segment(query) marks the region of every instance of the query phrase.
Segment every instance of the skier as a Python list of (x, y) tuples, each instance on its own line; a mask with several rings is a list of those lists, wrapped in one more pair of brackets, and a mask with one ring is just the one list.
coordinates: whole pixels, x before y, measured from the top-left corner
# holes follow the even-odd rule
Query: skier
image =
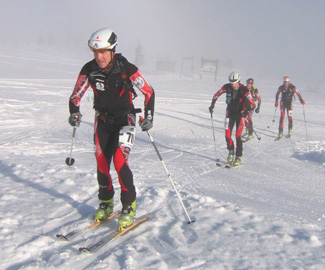
[(72, 126), (79, 126), (81, 121), (80, 104), (82, 98), (89, 86), (93, 89), (94, 97), (95, 120), (94, 125), (94, 133), (95, 155), (97, 163), (97, 179), (99, 187), (98, 197), (100, 201), (99, 207), (95, 214), (95, 220), (98, 221), (105, 219), (113, 212), (114, 202), (114, 190), (110, 173), (110, 165), (112, 158), (121, 188), (121, 196), (122, 210), (118, 221), (118, 225), (120, 230), (132, 224), (136, 213), (136, 192), (133, 180), (133, 176), (128, 163), (128, 158), (132, 147), (134, 143), (136, 118), (135, 113), (142, 110), (134, 108), (133, 99), (136, 95), (133, 84), (145, 95), (144, 108), (145, 108), (144, 119), (140, 125), (143, 131), (146, 131), (153, 127), (154, 104), (155, 93), (153, 89), (135, 65), (131, 64), (122, 54), (116, 53), (117, 39), (116, 35), (112, 30), (104, 28), (96, 31), (91, 36), (88, 42), (88, 46), (94, 55), (94, 59), (84, 65), (81, 70), (74, 88), (69, 100), (69, 109), (70, 113), (69, 122)]
[[(258, 104), (255, 110), (255, 113), (259, 113), (261, 104), (261, 97), (258, 90), (254, 85), (254, 79), (252, 78), (250, 78), (246, 80), (246, 86), (250, 92), (253, 98), (254, 98), (255, 104), (255, 106), (257, 102)], [(248, 114), (247, 119), (247, 120), (245, 123), (246, 128), (248, 131), (248, 140), (252, 139), (253, 135), (253, 127), (252, 116), (254, 111), (253, 110)]]
[[(232, 164), (236, 166), (240, 165), (242, 157), (243, 148), (241, 135), (244, 127), (244, 123), (245, 119), (251, 110), (255, 107), (255, 103), (250, 92), (244, 85), (240, 83), (240, 74), (236, 72), (232, 72), (229, 76), (229, 83), (223, 85), (221, 89), (216, 92), (213, 97), (209, 110), (212, 115), (215, 104), (217, 100), (222, 94), (226, 94), (226, 100), (227, 106), (225, 118), (225, 137), (227, 145), (229, 152), (227, 159), (228, 164)], [(231, 137), (233, 128), (236, 123), (236, 156), (234, 160), (235, 151), (234, 150), (234, 145), (233, 141)]]
[(287, 111), (288, 123), (288, 137), (291, 137), (292, 135), (293, 121), (292, 117), (293, 111), (293, 98), (295, 93), (298, 97), (302, 105), (305, 105), (305, 102), (302, 97), (300, 93), (296, 88), (290, 81), (290, 77), (288, 76), (284, 76), (283, 80), (283, 84), (279, 87), (275, 97), (275, 105), (276, 109), (278, 106), (278, 102), (279, 96), (281, 93), (280, 107), (280, 111), (279, 130), (278, 139), (282, 138), (283, 134), (283, 124), (285, 115), (285, 111)]

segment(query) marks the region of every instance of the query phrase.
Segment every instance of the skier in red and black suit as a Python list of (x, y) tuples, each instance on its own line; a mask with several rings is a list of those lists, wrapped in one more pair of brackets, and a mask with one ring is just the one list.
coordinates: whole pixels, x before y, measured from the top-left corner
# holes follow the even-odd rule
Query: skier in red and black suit
[(293, 112), (293, 98), (295, 93), (298, 97), (300, 102), (304, 106), (305, 102), (302, 97), (302, 96), (295, 86), (290, 82), (290, 77), (288, 76), (284, 76), (283, 80), (283, 84), (279, 87), (275, 97), (275, 107), (278, 107), (278, 102), (280, 94), (281, 94), (280, 106), (280, 110), (279, 131), (278, 138), (281, 138), (283, 135), (283, 124), (285, 115), (285, 111), (287, 111), (288, 121), (288, 135), (290, 138), (292, 134), (293, 122), (292, 116)]
[[(225, 84), (221, 89), (216, 92), (212, 99), (211, 105), (209, 108), (209, 110), (212, 115), (215, 104), (217, 100), (222, 94), (226, 94), (226, 100), (227, 106), (225, 120), (225, 135), (227, 146), (229, 152), (227, 160), (228, 164), (233, 163), (234, 167), (240, 165), (242, 157), (243, 149), (242, 141), (241, 137), (245, 122), (245, 119), (244, 119), (255, 106), (255, 102), (251, 95), (250, 91), (242, 84), (240, 82), (240, 74), (236, 72), (232, 72), (229, 76), (229, 83)], [(233, 128), (236, 123), (236, 157), (234, 160), (234, 154), (235, 154), (233, 141), (231, 137)]]
[(141, 73), (136, 66), (128, 62), (121, 54), (115, 53), (117, 42), (117, 38), (114, 32), (108, 29), (101, 29), (92, 34), (88, 42), (88, 46), (94, 52), (94, 59), (83, 66), (80, 73), (74, 89), (69, 101), (69, 106), (70, 112), (69, 123), (73, 126), (79, 126), (81, 119), (79, 104), (82, 98), (89, 86), (93, 89), (94, 95), (95, 122), (94, 125), (94, 141), (96, 148), (95, 156), (97, 161), (97, 177), (99, 188), (99, 192), (98, 196), (101, 201), (95, 215), (96, 220), (106, 219), (113, 211), (114, 203), (114, 190), (110, 173), (110, 164), (113, 158), (115, 169), (118, 175), (121, 191), (122, 211), (119, 220), (119, 228), (121, 229), (130, 225), (134, 222), (134, 218), (136, 211), (136, 193), (132, 173), (129, 167), (128, 160), (129, 154), (134, 143), (136, 122), (135, 115), (137, 111), (134, 107), (132, 99), (136, 96), (133, 84), (144, 94), (145, 98), (144, 106), (145, 110), (144, 114), (145, 118), (140, 125), (143, 131), (149, 130), (153, 126), (154, 104), (154, 90)]
[[(251, 93), (256, 105), (257, 105), (256, 110), (255, 108), (255, 113), (259, 113), (261, 104), (261, 97), (258, 90), (254, 85), (254, 79), (252, 78), (250, 78), (246, 80), (246, 86)], [(252, 139), (253, 135), (253, 123), (252, 118), (254, 110), (253, 110), (248, 114), (246, 123), (245, 124), (246, 127), (248, 132), (248, 138), (249, 140)]]

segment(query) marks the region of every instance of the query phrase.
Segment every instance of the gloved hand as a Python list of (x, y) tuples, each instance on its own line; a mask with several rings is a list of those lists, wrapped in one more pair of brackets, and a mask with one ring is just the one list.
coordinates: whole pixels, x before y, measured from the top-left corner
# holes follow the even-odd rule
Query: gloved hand
[(248, 116), (249, 112), (247, 111), (242, 111), (241, 113), (242, 117), (246, 118)]
[(77, 126), (77, 128), (80, 124), (82, 116), (80, 112), (76, 112), (78, 113), (74, 113), (70, 114), (69, 121), (70, 125), (73, 126)]
[(300, 100), (301, 104), (304, 105), (305, 105), (305, 100), (301, 99), (303, 100)]
[(255, 113), (259, 113), (260, 107), (259, 105), (255, 110)]
[(142, 120), (139, 121), (141, 129), (143, 130), (141, 131), (147, 131), (153, 127), (152, 118), (151, 114), (150, 116), (149, 114), (147, 117)]
[(209, 111), (211, 115), (213, 113), (214, 105), (212, 105), (209, 107)]
[(275, 102), (275, 107), (278, 107), (278, 101)]

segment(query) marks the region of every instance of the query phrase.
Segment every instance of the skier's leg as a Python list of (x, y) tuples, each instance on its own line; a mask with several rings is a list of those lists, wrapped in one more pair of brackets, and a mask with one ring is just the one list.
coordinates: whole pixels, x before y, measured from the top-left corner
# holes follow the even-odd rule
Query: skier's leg
[(279, 136), (283, 134), (283, 125), (285, 114), (285, 109), (283, 105), (283, 102), (281, 102), (280, 105), (280, 113), (279, 128)]
[(251, 113), (250, 111), (249, 117), (250, 115), (249, 125), (250, 123), (249, 136), (252, 137), (253, 135), (253, 123), (252, 119), (253, 115), (253, 110)]
[(116, 150), (114, 156), (114, 162), (115, 168), (118, 174), (119, 182), (121, 186), (121, 193), (122, 211), (118, 221), (118, 226), (120, 230), (130, 225), (134, 222), (134, 218), (136, 213), (136, 194), (135, 187), (133, 181), (133, 175), (129, 167), (128, 161), (128, 157), (134, 143), (135, 137), (135, 115), (128, 115), (128, 125), (121, 128), (117, 140), (117, 145)]
[(227, 149), (230, 150), (234, 150), (234, 146), (233, 141), (231, 137), (232, 132), (233, 128), (235, 122), (234, 119), (230, 118), (226, 118), (225, 121), (225, 137), (227, 145)]
[(225, 121), (225, 126), (226, 130), (225, 131), (225, 135), (227, 146), (227, 148), (229, 151), (227, 159), (227, 162), (230, 163), (233, 161), (234, 155), (234, 144), (232, 139), (231, 136), (235, 121), (234, 119), (230, 118), (226, 118)]
[(288, 113), (288, 131), (289, 135), (291, 135), (293, 126), (293, 106), (291, 102), (289, 109), (288, 107), (287, 115)]
[(107, 219), (109, 215), (113, 212), (114, 204), (114, 192), (111, 175), (110, 176), (109, 169), (112, 156), (111, 134), (105, 131), (98, 127), (96, 117), (95, 124), (95, 128), (94, 139), (96, 150), (95, 154), (97, 162), (97, 179), (99, 187), (98, 197), (101, 201), (97, 210), (95, 214), (95, 220), (98, 221), (102, 220)]
[(112, 179), (109, 171), (110, 169), (110, 164), (112, 157), (112, 142), (111, 135), (107, 132), (98, 127), (98, 122), (96, 117), (94, 131), (94, 141), (96, 149), (95, 155), (97, 163), (97, 178), (99, 189), (98, 198), (103, 201), (112, 199), (114, 195), (114, 189), (112, 183)]
[(247, 117), (248, 123), (248, 135), (251, 137), (253, 134), (253, 129), (252, 114), (254, 113), (250, 112)]
[(234, 166), (239, 166), (241, 162), (243, 149), (242, 137), (241, 139), (243, 128), (244, 128), (245, 118), (241, 117), (236, 119), (236, 157), (233, 163)]
[(243, 145), (241, 137), (244, 125), (245, 120), (242, 116), (241, 118), (236, 119), (236, 156), (241, 158), (243, 150)]
[(131, 205), (131, 203), (135, 201), (136, 197), (136, 193), (135, 188), (133, 181), (133, 175), (128, 163), (128, 158), (131, 150), (134, 143), (135, 137), (135, 118), (133, 115), (129, 115), (128, 125), (121, 128), (117, 137), (116, 138), (114, 156), (114, 165), (118, 175), (119, 181), (121, 188), (121, 199), (122, 205)]

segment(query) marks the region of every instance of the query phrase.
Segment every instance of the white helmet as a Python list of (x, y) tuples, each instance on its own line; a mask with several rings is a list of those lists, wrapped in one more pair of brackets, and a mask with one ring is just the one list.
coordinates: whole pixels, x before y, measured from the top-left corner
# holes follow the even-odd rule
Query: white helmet
[(88, 42), (89, 47), (92, 51), (100, 49), (105, 49), (115, 51), (115, 48), (117, 44), (117, 36), (112, 30), (105, 28), (102, 29), (98, 30), (92, 34)]
[(240, 82), (240, 74), (237, 72), (232, 72), (229, 76), (228, 78), (230, 83), (235, 83)]

